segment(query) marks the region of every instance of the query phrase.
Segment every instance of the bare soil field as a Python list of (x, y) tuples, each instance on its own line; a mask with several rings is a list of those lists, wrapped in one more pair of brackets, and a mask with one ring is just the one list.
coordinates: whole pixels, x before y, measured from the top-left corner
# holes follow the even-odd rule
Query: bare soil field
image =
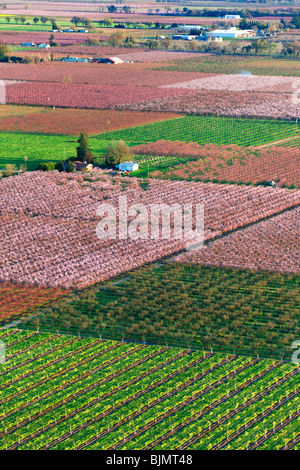
[(97, 133), (115, 130), (131, 126), (141, 125), (178, 117), (178, 114), (164, 113), (123, 111), (71, 109), (47, 108), (28, 107), (24, 106), (20, 107), (11, 105), (0, 106), (0, 130), (14, 132), (29, 132), (77, 135), (81, 132), (92, 133)]

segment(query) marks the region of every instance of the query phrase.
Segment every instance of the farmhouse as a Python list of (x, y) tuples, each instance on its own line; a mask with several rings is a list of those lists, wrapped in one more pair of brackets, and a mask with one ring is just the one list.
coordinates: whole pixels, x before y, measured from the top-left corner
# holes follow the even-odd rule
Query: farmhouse
[(139, 169), (139, 166), (137, 162), (123, 162), (115, 166), (121, 171), (135, 171)]
[(222, 29), (211, 31), (213, 32), (206, 33), (206, 37), (212, 37), (231, 38), (239, 38), (254, 37), (255, 35), (255, 31), (251, 30), (241, 30), (235, 27), (231, 27), (230, 29)]
[(32, 42), (33, 43), (22, 43), (21, 46), (24, 47), (36, 47), (36, 44)]
[(37, 46), (40, 48), (50, 48), (51, 46), (50, 45), (45, 43), (42, 43)]

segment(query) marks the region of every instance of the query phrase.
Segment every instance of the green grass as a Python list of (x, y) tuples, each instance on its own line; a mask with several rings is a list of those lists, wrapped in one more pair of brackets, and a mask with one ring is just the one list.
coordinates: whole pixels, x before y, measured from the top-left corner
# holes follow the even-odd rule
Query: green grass
[(288, 137), (300, 134), (300, 129), (298, 123), (289, 121), (254, 119), (247, 119), (207, 116), (187, 116), (157, 123), (134, 127), (112, 132), (99, 134), (98, 138), (102, 140), (125, 140), (130, 146), (144, 144), (161, 140), (192, 142), (197, 142), (201, 144), (211, 143), (219, 145), (223, 145), (234, 144), (242, 146), (256, 146), (260, 145)]
[[(0, 449), (38, 450), (48, 445), (50, 449), (73, 449), (81, 446), (87, 449), (110, 449), (113, 445), (121, 449), (141, 450), (147, 447), (161, 449), (175, 448), (202, 430), (204, 437), (197, 440), (193, 447), (207, 449), (223, 440), (229, 434), (240, 429), (240, 435), (230, 443), (230, 447), (244, 449), (254, 440), (253, 435), (263, 435), (265, 431), (298, 409), (297, 398), (290, 398), (287, 403), (279, 402), (299, 385), (295, 365), (266, 359), (252, 361), (247, 357), (156, 346), (147, 346), (82, 338), (66, 335), (9, 330), (0, 332), (0, 338), (6, 346), (6, 363), (0, 365), (0, 396), (1, 400), (0, 419)], [(296, 427), (288, 426), (280, 431), (280, 439), (264, 443), (264, 448), (275, 449), (291, 437), (289, 433)], [(245, 433), (241, 428), (258, 414), (270, 409), (271, 404), (276, 405), (261, 423), (257, 420)], [(242, 404), (244, 409), (236, 413), (236, 408)], [(229, 411), (233, 413), (231, 417), (225, 418)], [(179, 428), (172, 434), (173, 427)]]
[[(78, 136), (55, 135), (45, 134), (18, 133), (0, 132), (0, 168), (2, 168), (8, 163), (13, 163), (17, 165), (24, 164), (24, 156), (28, 156), (27, 165), (27, 169), (32, 170), (36, 169), (40, 162), (57, 161), (61, 161), (76, 155), (77, 140)], [(96, 157), (103, 155), (109, 143), (105, 141), (90, 139), (90, 146)]]

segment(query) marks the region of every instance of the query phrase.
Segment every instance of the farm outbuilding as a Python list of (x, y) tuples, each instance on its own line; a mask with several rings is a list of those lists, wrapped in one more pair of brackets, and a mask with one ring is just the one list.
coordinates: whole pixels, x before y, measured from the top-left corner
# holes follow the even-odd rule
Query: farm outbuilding
[(72, 164), (74, 165), (74, 170), (79, 171), (83, 171), (83, 170), (87, 171), (91, 171), (93, 169), (93, 165), (90, 163), (78, 161), (76, 161)]
[(213, 32), (205, 33), (207, 38), (211, 37), (232, 38), (242, 38), (251, 37), (255, 36), (255, 32), (252, 30), (241, 30), (235, 27), (233, 27), (229, 29), (222, 29), (211, 31)]
[(119, 171), (129, 171), (129, 172), (138, 170), (139, 168), (139, 166), (137, 162), (123, 162), (115, 166), (117, 167)]

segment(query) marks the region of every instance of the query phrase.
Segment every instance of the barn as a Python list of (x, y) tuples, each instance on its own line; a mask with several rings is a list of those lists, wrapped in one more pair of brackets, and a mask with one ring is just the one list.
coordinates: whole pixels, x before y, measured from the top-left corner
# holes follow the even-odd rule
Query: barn
[(129, 172), (138, 170), (139, 168), (139, 166), (137, 162), (123, 162), (115, 166), (117, 167), (119, 171), (129, 171)]

